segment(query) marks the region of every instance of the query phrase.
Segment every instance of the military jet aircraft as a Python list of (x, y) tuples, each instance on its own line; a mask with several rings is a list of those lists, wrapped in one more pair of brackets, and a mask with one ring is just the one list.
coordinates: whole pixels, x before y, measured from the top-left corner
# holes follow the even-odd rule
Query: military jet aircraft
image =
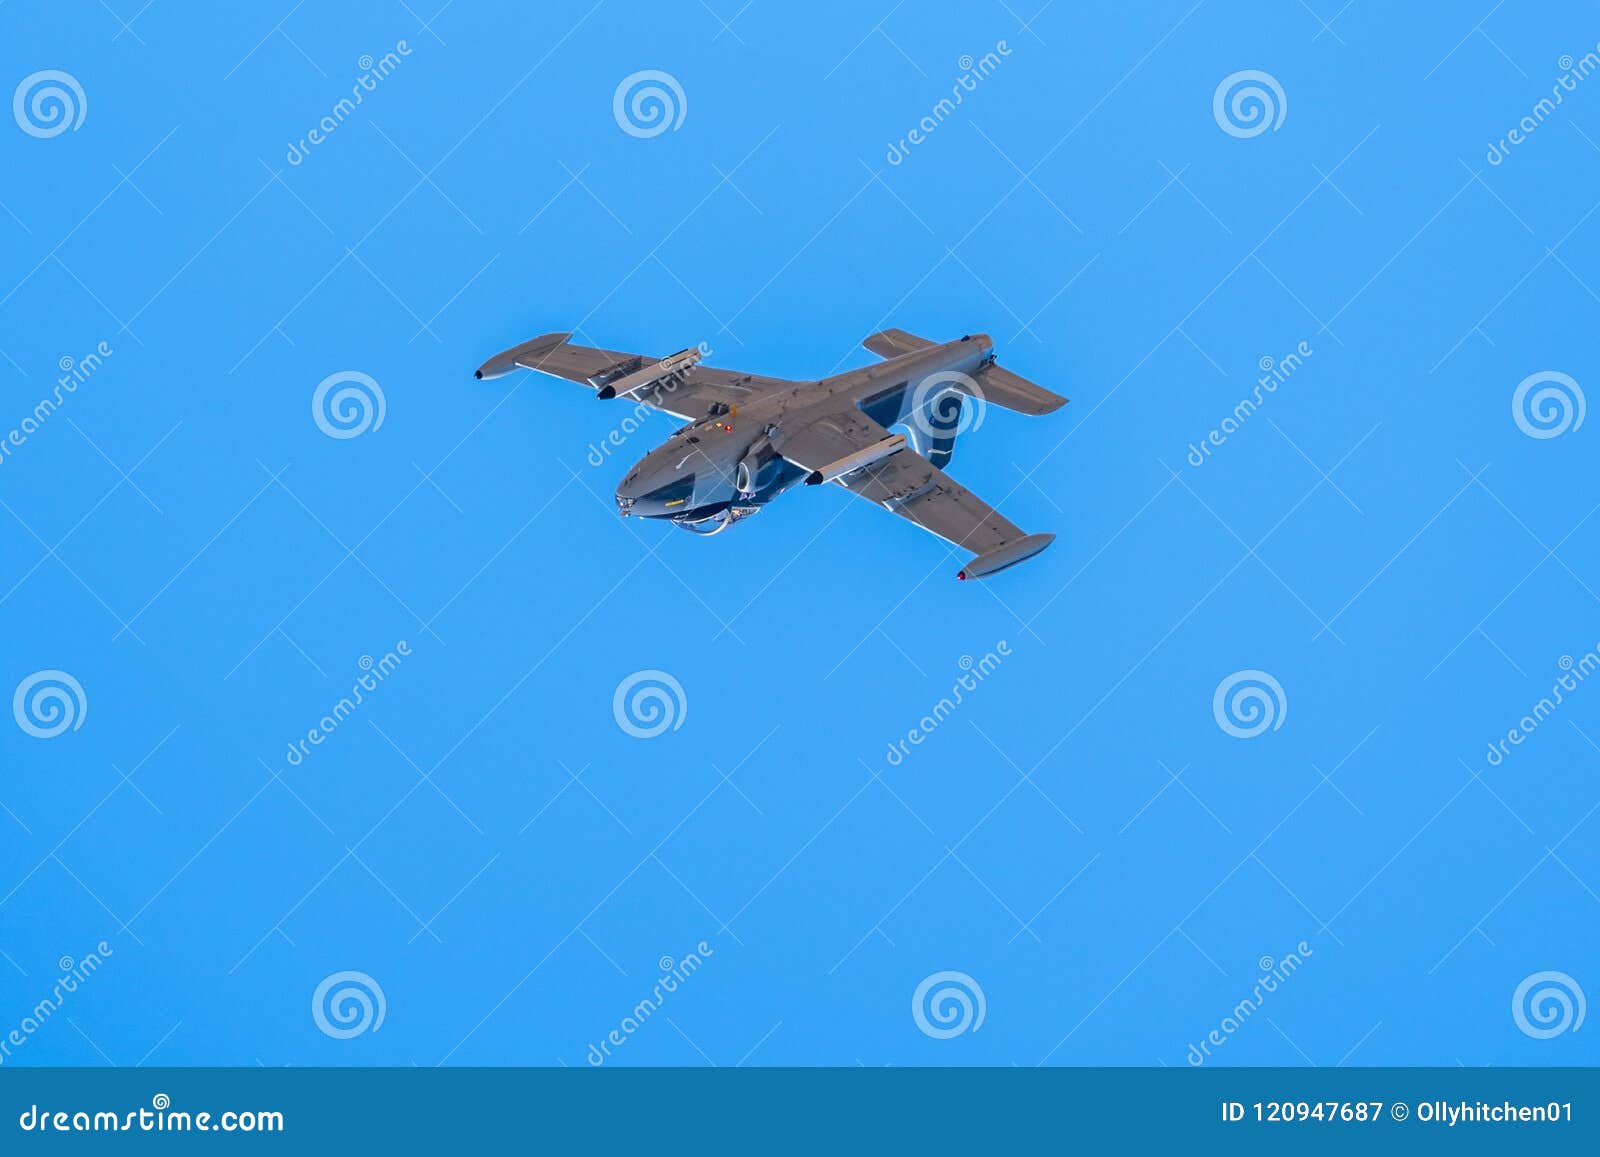
[(939, 344), (895, 328), (866, 337), (863, 345), (885, 361), (815, 381), (791, 381), (702, 366), (702, 350), (691, 348), (661, 359), (569, 344), (570, 333), (545, 334), (492, 357), (475, 372), (481, 381), (527, 368), (586, 385), (601, 399), (625, 398), (689, 422), (637, 463), (618, 487), (616, 499), (620, 515), (663, 520), (704, 536), (725, 531), (796, 485), (836, 484), (975, 554), (956, 575), (961, 580), (982, 578), (1030, 558), (1054, 541), (1051, 534), (1026, 534), (945, 473), (966, 411), (989, 402), (1030, 416), (1052, 413), (1068, 400), (997, 365), (990, 337), (978, 334)]

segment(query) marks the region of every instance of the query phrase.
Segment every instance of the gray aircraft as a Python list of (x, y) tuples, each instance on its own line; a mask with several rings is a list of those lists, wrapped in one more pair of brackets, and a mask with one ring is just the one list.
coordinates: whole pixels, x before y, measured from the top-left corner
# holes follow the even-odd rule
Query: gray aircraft
[(696, 534), (717, 534), (757, 511), (796, 484), (834, 483), (975, 554), (958, 573), (959, 580), (983, 578), (1036, 555), (1054, 540), (1052, 534), (1026, 534), (945, 473), (966, 415), (988, 402), (1031, 416), (1052, 413), (1068, 400), (998, 365), (989, 336), (979, 334), (940, 344), (892, 328), (865, 338), (864, 346), (885, 361), (815, 381), (782, 380), (702, 366), (700, 349), (688, 349), (661, 359), (568, 344), (569, 333), (547, 334), (491, 357), (476, 372), (477, 379), (493, 379), (524, 367), (590, 386), (601, 400), (623, 398), (689, 421), (634, 466), (616, 491), (620, 515), (665, 520)]

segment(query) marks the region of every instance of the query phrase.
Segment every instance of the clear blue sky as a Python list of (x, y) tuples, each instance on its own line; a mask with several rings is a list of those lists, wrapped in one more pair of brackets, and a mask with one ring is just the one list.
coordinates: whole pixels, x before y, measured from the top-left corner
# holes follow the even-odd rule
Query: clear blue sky
[[(1600, 677), (1578, 687), (1502, 756), (1488, 754), (1600, 640), (1599, 418), (1576, 419), (1596, 362), (1600, 77), (1558, 84), (1600, 40), (1593, 4), (1410, 11), (1371, 1), (1248, 2), (811, 4), (801, 19), (774, 3), (357, 3), (262, 9), (17, 0), (0, 8), (4, 92), (47, 69), (83, 119), (45, 103), (0, 120), (0, 524), (4, 694), (41, 672), (67, 672), (74, 726), (0, 726), (0, 1037), (54, 992), (62, 957), (102, 960), (4, 1064), (579, 1064), (615, 1028), (614, 1064), (1182, 1064), (1214, 1028), (1218, 1064), (1574, 1064), (1600, 1061), (1600, 1029), (1529, 1036), (1512, 1011), (1518, 985), (1548, 971), (1568, 997), (1600, 994)], [(801, 490), (727, 535), (706, 541), (614, 516), (615, 483), (673, 424), (656, 416), (597, 467), (588, 455), (625, 416), (569, 384), (528, 375), (477, 384), (470, 371), (499, 348), (556, 329), (611, 348), (664, 354), (704, 341), (716, 366), (804, 379), (871, 362), (859, 339), (888, 325), (939, 339), (989, 332), (1003, 364), (1073, 398), (1044, 420), (994, 410), (958, 445), (951, 473), (1054, 547), (990, 583), (959, 583), (944, 544), (834, 488)], [(983, 993), (984, 1022), (945, 1040), (920, 1031), (912, 996), (935, 973), (963, 972)], [(384, 1021), (344, 1040), (319, 1030), (312, 995), (336, 973), (362, 972), (383, 995)], [(675, 729), (635, 739), (613, 717), (617, 686), (640, 670), (670, 674)], [(643, 69), (670, 73), (681, 121), (657, 135), (613, 116), (618, 84)], [(358, 437), (329, 437), (312, 415), (318, 384), (346, 370), (384, 409)], [(1272, 677), (1268, 728), (1212, 709), (1222, 683), (1252, 670)], [(902, 760), (888, 750), (1002, 642), (999, 664)], [(390, 651), (382, 683), (305, 754), (290, 751)], [(700, 967), (633, 1032), (621, 1023), (701, 943)], [(1218, 1028), (1291, 951), (1301, 964), (1235, 1029)], [(1231, 106), (1224, 79), (1250, 69), (1275, 111)], [(958, 106), (937, 107), (992, 52)], [(1264, 358), (1287, 370), (1256, 398)], [(63, 358), (83, 377), (55, 399)]]

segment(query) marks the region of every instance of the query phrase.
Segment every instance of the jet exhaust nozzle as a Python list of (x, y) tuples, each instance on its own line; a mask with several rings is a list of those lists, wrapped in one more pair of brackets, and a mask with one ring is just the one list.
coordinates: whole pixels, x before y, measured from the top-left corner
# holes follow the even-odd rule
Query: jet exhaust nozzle
[(699, 348), (690, 348), (656, 361), (609, 381), (598, 390), (596, 396), (601, 400), (609, 400), (621, 395), (632, 397), (674, 375), (686, 371), (699, 363), (703, 356)]
[(815, 469), (805, 479), (805, 485), (817, 485), (834, 480), (844, 475), (893, 455), (906, 447), (909, 442), (903, 434), (893, 434), (871, 445), (850, 453), (832, 462)]

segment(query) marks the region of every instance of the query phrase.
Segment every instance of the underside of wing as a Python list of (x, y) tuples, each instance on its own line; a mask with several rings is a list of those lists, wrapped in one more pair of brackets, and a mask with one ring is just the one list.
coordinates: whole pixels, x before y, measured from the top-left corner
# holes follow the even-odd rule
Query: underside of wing
[(553, 333), (525, 342), (490, 359), (476, 372), (479, 379), (498, 377), (519, 367), (535, 370), (594, 388), (603, 397), (631, 400), (689, 420), (703, 417), (719, 406), (734, 407), (762, 391), (792, 384), (782, 380), (699, 365), (699, 350), (688, 350), (663, 358), (568, 344), (569, 333)]
[(980, 578), (1021, 562), (1047, 547), (1055, 536), (1043, 534), (1028, 535), (969, 490), (911, 449), (904, 449), (836, 480), (847, 490), (873, 502), (976, 556), (958, 573), (958, 579)]
[(849, 492), (864, 497), (952, 543), (981, 554), (1023, 537), (1023, 532), (970, 491), (909, 449), (838, 480)]
[(785, 418), (782, 427), (771, 437), (774, 450), (784, 458), (807, 471), (811, 482), (831, 481), (874, 460), (895, 453), (907, 443), (905, 437), (891, 433), (853, 405), (842, 409), (823, 411), (803, 411)]
[(1044, 549), (1054, 538), (1047, 534), (1028, 535), (909, 446), (905, 438), (886, 429), (852, 406), (838, 411), (793, 415), (773, 438), (774, 448), (785, 458), (809, 471), (808, 483), (831, 481), (975, 555), (957, 577), (979, 578), (1018, 563)]
[(961, 579), (979, 579), (1032, 557), (1054, 541), (1054, 534), (1024, 534), (1017, 525), (914, 450), (904, 450), (838, 479), (838, 484), (938, 536), (975, 554), (956, 576)]

